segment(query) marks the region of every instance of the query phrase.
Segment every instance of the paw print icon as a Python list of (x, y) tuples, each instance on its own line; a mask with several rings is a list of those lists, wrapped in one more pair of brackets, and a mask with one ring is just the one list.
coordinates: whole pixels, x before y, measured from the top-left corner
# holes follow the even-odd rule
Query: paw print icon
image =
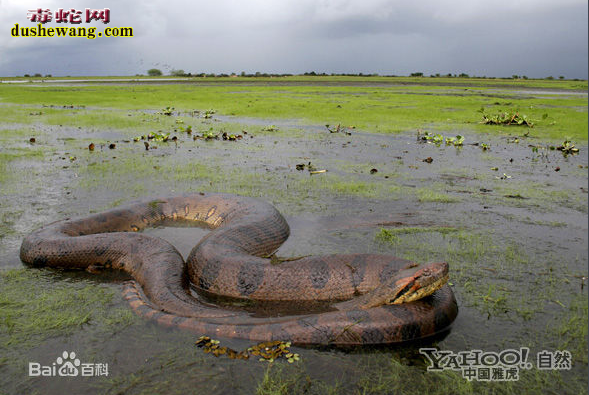
[(79, 371), (77, 370), (80, 365), (80, 360), (76, 358), (75, 352), (70, 352), (64, 351), (62, 355), (56, 359), (57, 365), (62, 365), (58, 369), (58, 376), (78, 376)]

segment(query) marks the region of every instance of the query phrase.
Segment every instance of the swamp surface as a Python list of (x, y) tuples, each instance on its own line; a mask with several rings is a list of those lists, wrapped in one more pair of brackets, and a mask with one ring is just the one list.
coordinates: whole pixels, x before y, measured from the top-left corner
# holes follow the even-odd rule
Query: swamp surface
[[(391, 79), (294, 79), (281, 81), (244, 79), (208, 82), (196, 79), (170, 82), (33, 82), (0, 85), (0, 377), (2, 394), (58, 394), (62, 392), (96, 394), (206, 393), (215, 394), (422, 394), (587, 393), (588, 255), (587, 82), (443, 81), (433, 84)], [(57, 220), (103, 211), (132, 200), (199, 191), (227, 192), (261, 198), (275, 205), (291, 225), (291, 237), (278, 251), (279, 256), (358, 252), (390, 254), (420, 262), (447, 261), (460, 312), (448, 334), (417, 344), (347, 349), (291, 347), (301, 357), (297, 362), (219, 359), (194, 346), (198, 337), (136, 317), (120, 293), (127, 278), (117, 273), (94, 274), (23, 267), (18, 255), (22, 238), (33, 230)], [(518, 381), (465, 380), (460, 371), (427, 372), (428, 361), (417, 350), (423, 346), (456, 352), (472, 350), (495, 351), (528, 348), (532, 368), (520, 368)], [(64, 351), (74, 351), (82, 363), (108, 363), (108, 377), (28, 377), (29, 361), (51, 366)], [(171, 241), (185, 257), (207, 230), (164, 227), (145, 231)], [(515, 111), (528, 116), (535, 126), (481, 125), (481, 106), (488, 113)], [(543, 350), (571, 352), (572, 369), (538, 370), (535, 356)], [(239, 351), (253, 345), (245, 340), (219, 339), (223, 344)]]

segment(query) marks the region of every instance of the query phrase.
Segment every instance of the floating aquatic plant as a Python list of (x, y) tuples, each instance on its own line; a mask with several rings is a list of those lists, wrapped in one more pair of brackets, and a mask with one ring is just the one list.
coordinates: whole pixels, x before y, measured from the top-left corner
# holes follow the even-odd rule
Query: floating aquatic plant
[(499, 125), (524, 125), (529, 127), (533, 127), (533, 122), (524, 114), (520, 114), (519, 111), (500, 111), (496, 114), (489, 114), (485, 112), (485, 107), (480, 107), (482, 108), (478, 110), (482, 115), (483, 120), (480, 122), (484, 124)]
[(273, 362), (278, 359), (286, 359), (290, 364), (300, 359), (299, 354), (290, 352), (291, 343), (282, 341), (272, 341), (259, 343), (244, 350), (239, 352), (230, 348), (224, 346), (220, 346), (220, 341), (213, 339), (208, 336), (201, 336), (195, 343), (197, 347), (202, 348), (205, 353), (210, 353), (216, 357), (226, 355), (231, 359), (248, 359), (252, 356), (258, 356), (260, 361), (269, 362)]
[(175, 107), (169, 107), (169, 106), (161, 110), (161, 114), (163, 115), (170, 116), (173, 114), (174, 108)]

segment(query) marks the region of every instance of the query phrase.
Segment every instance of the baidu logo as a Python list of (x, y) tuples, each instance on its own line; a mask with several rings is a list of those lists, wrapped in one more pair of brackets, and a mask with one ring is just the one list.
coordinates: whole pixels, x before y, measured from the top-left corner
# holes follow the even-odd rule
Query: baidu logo
[(29, 376), (33, 377), (37, 377), (41, 376), (46, 377), (75, 377), (80, 376), (84, 377), (101, 376), (108, 376), (108, 364), (98, 363), (81, 363), (80, 359), (76, 357), (76, 353), (72, 351), (73, 352), (64, 351), (55, 361), (49, 365), (42, 365), (36, 362), (29, 362)]
[(56, 363), (62, 366), (58, 370), (58, 376), (78, 376), (78, 371), (77, 367), (80, 366), (80, 360), (76, 358), (76, 354), (73, 352), (69, 353), (69, 356), (67, 351), (64, 351), (62, 355), (64, 357), (59, 357), (56, 359)]

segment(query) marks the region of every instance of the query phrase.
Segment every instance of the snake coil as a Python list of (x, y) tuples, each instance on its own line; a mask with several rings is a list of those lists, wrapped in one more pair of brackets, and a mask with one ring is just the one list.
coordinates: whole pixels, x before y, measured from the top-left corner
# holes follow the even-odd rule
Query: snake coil
[[(190, 295), (190, 284), (200, 292), (259, 301), (280, 301), (290, 303), (305, 301), (339, 301), (369, 292), (412, 262), (391, 256), (371, 254), (342, 254), (306, 257), (277, 265), (270, 264), (269, 256), (289, 237), (289, 228), (284, 218), (272, 205), (257, 199), (226, 194), (197, 193), (188, 195), (139, 202), (81, 218), (58, 221), (33, 232), (24, 239), (20, 251), (21, 260), (29, 265), (91, 270), (116, 269), (129, 273), (135, 280), (126, 284), (123, 294), (137, 313), (162, 324), (188, 329), (200, 334), (260, 341), (283, 340), (298, 344), (320, 344), (341, 345), (388, 344), (414, 340), (433, 335), (447, 329), (457, 315), (458, 309), (452, 290), (446, 285), (427, 297), (420, 300), (399, 305), (383, 305), (367, 309), (350, 309), (281, 317), (256, 317), (246, 312), (220, 308)], [(179, 252), (170, 244), (162, 239), (137, 233), (141, 229), (169, 222), (185, 222), (214, 229), (194, 247), (185, 263)]]

